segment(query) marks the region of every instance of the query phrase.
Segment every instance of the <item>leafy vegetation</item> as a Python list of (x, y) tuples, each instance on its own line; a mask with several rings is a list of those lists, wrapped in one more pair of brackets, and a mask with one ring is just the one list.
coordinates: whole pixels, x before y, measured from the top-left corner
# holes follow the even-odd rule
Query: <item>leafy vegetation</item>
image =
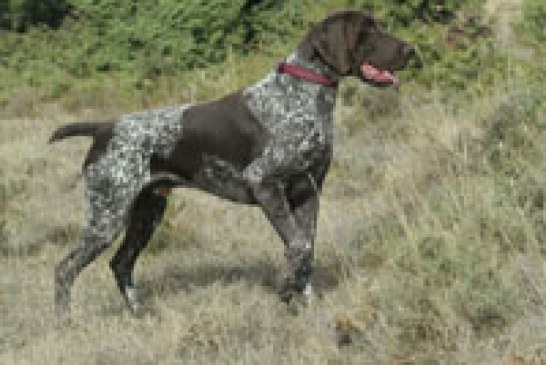
[(69, 4), (64, 0), (5, 0), (0, 3), (0, 29), (3, 28), (18, 31), (25, 31), (30, 26), (41, 24), (52, 27), (57, 27), (61, 24), (64, 17), (68, 12), (70, 8)]
[[(348, 0), (343, 3), (331, 0), (321, 2), (288, 0), (281, 2), (270, 0), (253, 1), (245, 0), (184, 1), (164, 0), (153, 2), (76, 0), (37, 2), (33, 0), (9, 0), (0, 22), (9, 29), (18, 31), (4, 32), (0, 38), (0, 75), (4, 81), (0, 87), (0, 103), (6, 111), (14, 95), (35, 95), (29, 104), (66, 98), (79, 98), (91, 103), (90, 107), (103, 107), (100, 94), (108, 93), (126, 107), (143, 107), (143, 100), (148, 100), (159, 92), (163, 95), (166, 77), (182, 84), (186, 71), (221, 63), (231, 56), (241, 58), (258, 52), (267, 58), (259, 69), (249, 71), (259, 75), (279, 58), (284, 57), (294, 48), (297, 41), (312, 24), (332, 10), (347, 7), (370, 10), (392, 31), (416, 45), (427, 72), (415, 69), (407, 71), (408, 78), (425, 85), (462, 90), (476, 90), (470, 86), (491, 84), (496, 71), (504, 65), (502, 53), (494, 49), (490, 41), (490, 28), (480, 16), (483, 0), (453, 1), (400, 1)], [(22, 107), (15, 105), (15, 113)], [(113, 96), (111, 89), (118, 90)]]
[(532, 44), (537, 45), (546, 43), (546, 4), (540, 0), (525, 0), (523, 8), (523, 18), (517, 25), (518, 28), (523, 38)]

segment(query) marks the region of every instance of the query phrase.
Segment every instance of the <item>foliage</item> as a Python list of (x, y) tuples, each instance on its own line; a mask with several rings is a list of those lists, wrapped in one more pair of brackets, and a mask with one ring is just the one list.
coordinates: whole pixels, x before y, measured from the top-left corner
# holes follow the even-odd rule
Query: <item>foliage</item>
[(521, 22), (517, 24), (517, 28), (522, 34), (523, 38), (532, 44), (536, 45), (545, 44), (546, 42), (546, 3), (541, 0), (525, 0), (523, 7), (523, 18)]
[[(174, 0), (160, 0), (156, 2), (146, 2), (102, 0), (70, 0), (70, 13), (59, 30), (50, 30), (43, 27), (30, 27), (23, 33), (4, 32), (0, 38), (0, 73), (4, 73), (6, 81), (0, 87), (0, 91), (8, 91), (7, 99), (15, 89), (27, 86), (37, 90), (46, 99), (57, 98), (85, 83), (87, 90), (101, 84), (104, 78), (116, 80), (119, 86), (146, 91), (155, 89), (158, 78), (179, 75), (186, 70), (223, 62), (230, 53), (242, 55), (254, 50), (260, 43), (285, 43), (301, 16), (300, 5), (281, 6), (275, 1), (216, 0), (212, 1), (190, 0), (181, 2)], [(7, 14), (14, 17), (17, 12), (12, 11)], [(29, 19), (31, 12), (23, 15)]]
[(352, 6), (368, 9), (382, 19), (386, 21), (389, 26), (393, 27), (407, 26), (417, 21), (426, 23), (439, 22), (446, 23), (454, 19), (458, 11), (464, 7), (474, 7), (481, 6), (484, 1), (478, 0), (456, 1), (458, 0), (411, 0), (407, 1), (399, 0), (390, 0), (386, 1), (374, 0), (354, 0), (349, 2)]
[(255, 16), (259, 13), (275, 11), (279, 8), (274, 2), (259, 2), (257, 6), (252, 6), (252, 2), (241, 0), (187, 1), (161, 0), (156, 3), (127, 1), (110, 1), (72, 0), (74, 6), (85, 25), (87, 53), (86, 61), (91, 69), (106, 71), (129, 67), (146, 68), (145, 72), (153, 74), (172, 74), (181, 69), (200, 67), (225, 60), (228, 51), (245, 52), (258, 34), (271, 32), (272, 22), (268, 22), (266, 16)]
[[(403, 77), (428, 86), (435, 86), (447, 90), (476, 92), (492, 83), (497, 72), (505, 65), (503, 55), (491, 44), (489, 28), (479, 15), (484, 0), (447, 1), (417, 0), (408, 1), (348, 0), (343, 2), (335, 1), (288, 0), (281, 2), (270, 0), (184, 0), (131, 1), (91, 0), (42, 1), (40, 6), (35, 6), (35, 0), (10, 0), (2, 22), (7, 28), (24, 30), (24, 33), (4, 32), (0, 38), (0, 74), (5, 81), (0, 87), (0, 105), (9, 103), (13, 92), (30, 88), (37, 91), (37, 99), (44, 101), (72, 96), (77, 88), (104, 94), (105, 80), (120, 87), (125, 99), (117, 102), (130, 105), (142, 103), (142, 96), (156, 93), (164, 78), (180, 78), (187, 70), (222, 64), (230, 55), (241, 56), (258, 53), (276, 59), (286, 56), (311, 25), (328, 13), (341, 7), (370, 10), (390, 31), (416, 45), (424, 67), (411, 66)], [(58, 30), (32, 24), (59, 25)]]
[(61, 24), (63, 17), (69, 12), (70, 7), (66, 0), (5, 0), (0, 3), (0, 29), (2, 28), (20, 31), (24, 31), (30, 26), (38, 24), (42, 24), (53, 27), (57, 27)]

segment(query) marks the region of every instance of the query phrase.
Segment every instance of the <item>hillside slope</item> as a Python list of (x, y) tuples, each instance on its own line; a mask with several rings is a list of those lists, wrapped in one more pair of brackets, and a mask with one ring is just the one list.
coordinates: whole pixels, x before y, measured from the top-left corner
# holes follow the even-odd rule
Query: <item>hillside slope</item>
[[(119, 106), (104, 109), (64, 109), (62, 103), (36, 104), (38, 112), (26, 117), (0, 118), (0, 364), (379, 364), (540, 364), (546, 362), (546, 159), (546, 98), (541, 57), (530, 61), (508, 55), (508, 67), (489, 84), (471, 86), (483, 92), (468, 94), (439, 87), (407, 83), (398, 92), (361, 85), (358, 80), (347, 80), (340, 88), (335, 118), (336, 134), (335, 160), (325, 185), (319, 221), (314, 282), (317, 296), (307, 308), (291, 308), (279, 302), (275, 286), (283, 255), (282, 244), (257, 208), (229, 203), (197, 191), (182, 188), (172, 193), (165, 221), (137, 265), (136, 282), (149, 315), (134, 319), (125, 308), (107, 265), (116, 245), (85, 270), (76, 283), (73, 295), (73, 311), (70, 322), (57, 322), (53, 312), (53, 268), (76, 241), (84, 212), (79, 168), (90, 141), (76, 138), (52, 146), (45, 143), (54, 127), (75, 119), (115, 114)], [(166, 103), (179, 101), (174, 92), (188, 91), (188, 99), (209, 98), (251, 81), (268, 68), (269, 55), (249, 55), (197, 71), (178, 89), (153, 96)]]

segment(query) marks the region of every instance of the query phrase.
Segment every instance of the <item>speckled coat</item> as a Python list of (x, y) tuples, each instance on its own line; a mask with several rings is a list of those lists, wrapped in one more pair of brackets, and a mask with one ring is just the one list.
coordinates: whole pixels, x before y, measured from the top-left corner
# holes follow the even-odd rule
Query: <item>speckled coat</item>
[[(256, 84), (243, 91), (250, 109), (271, 135), (270, 143), (265, 148), (262, 155), (243, 171), (246, 178), (252, 181), (267, 178), (274, 178), (285, 177), (291, 174), (306, 172), (330, 160), (332, 152), (333, 134), (332, 112), (335, 101), (336, 89), (294, 78), (290, 75), (282, 74), (273, 71), (265, 78)], [(303, 61), (293, 54), (287, 61), (327, 76), (331, 71), (322, 64)]]
[(150, 162), (152, 155), (157, 154), (167, 157), (172, 153), (174, 146), (182, 131), (182, 116), (188, 105), (176, 107), (146, 111), (123, 116), (115, 126), (113, 136), (110, 140), (107, 150), (97, 161), (88, 165), (84, 171), (86, 197), (89, 204), (87, 212), (87, 229), (95, 231), (87, 233), (109, 243), (122, 228), (132, 203), (144, 186), (150, 182), (151, 177)]

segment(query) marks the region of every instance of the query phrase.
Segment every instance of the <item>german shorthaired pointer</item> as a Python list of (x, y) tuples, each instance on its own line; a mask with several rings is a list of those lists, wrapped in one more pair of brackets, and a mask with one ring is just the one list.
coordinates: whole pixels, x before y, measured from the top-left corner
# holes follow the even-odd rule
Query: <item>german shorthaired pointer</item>
[(138, 256), (151, 237), (164, 212), (169, 188), (176, 186), (192, 186), (235, 202), (259, 205), (285, 245), (286, 266), (281, 298), (287, 302), (296, 294), (309, 294), (319, 194), (332, 157), (333, 129), (332, 113), (335, 103), (338, 79), (351, 75), (377, 86), (395, 84), (399, 81), (392, 72), (403, 68), (414, 53), (413, 47), (383, 31), (371, 15), (357, 11), (343, 11), (331, 15), (313, 27), (294, 52), (258, 83), (215, 101), (140, 112), (124, 116), (115, 121), (99, 123), (73, 123), (55, 130), (50, 142), (73, 136), (92, 136), (94, 141), (84, 162), (83, 171), (88, 208), (85, 226), (76, 247), (60, 262), (55, 271), (55, 301), (58, 312), (69, 311), (71, 288), (78, 274), (116, 239), (126, 227), (125, 238), (111, 262), (111, 268), (123, 297), (134, 312), (138, 308), (132, 276), (133, 269)]

